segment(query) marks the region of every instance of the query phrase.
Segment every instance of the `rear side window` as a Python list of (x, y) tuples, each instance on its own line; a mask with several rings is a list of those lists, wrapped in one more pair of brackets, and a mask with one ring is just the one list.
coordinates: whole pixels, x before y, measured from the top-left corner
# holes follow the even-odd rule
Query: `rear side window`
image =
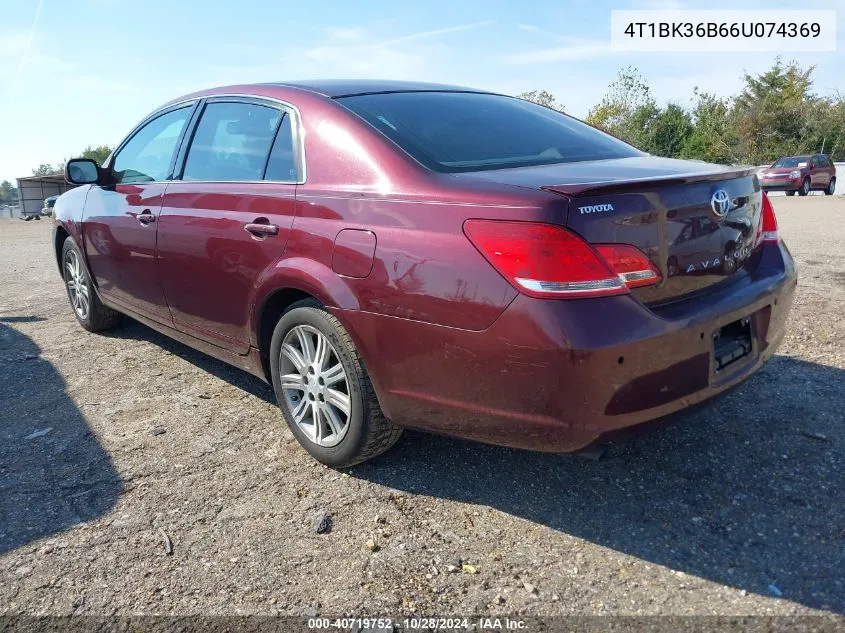
[(219, 102), (210, 103), (205, 107), (193, 137), (187, 156), (182, 179), (198, 181), (257, 181), (262, 180), (268, 157), (282, 113), (279, 109), (256, 104)]
[(190, 106), (168, 112), (157, 117), (138, 130), (116, 155), (112, 167), (117, 183), (130, 183), (162, 181), (168, 177), (176, 146), (191, 111)]
[(340, 97), (338, 101), (375, 127), (423, 165), (440, 172), (459, 172), (629, 157), (643, 155), (633, 147), (562, 113), (516, 98), (487, 94), (448, 92), (405, 92)]
[(265, 175), (265, 180), (280, 182), (296, 182), (298, 178), (292, 132), (291, 117), (285, 113), (278, 131), (270, 153)]

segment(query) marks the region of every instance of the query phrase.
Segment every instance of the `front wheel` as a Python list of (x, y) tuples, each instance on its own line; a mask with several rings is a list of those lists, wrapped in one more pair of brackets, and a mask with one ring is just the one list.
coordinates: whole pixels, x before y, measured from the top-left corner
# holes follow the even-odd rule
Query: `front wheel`
[(68, 296), (76, 318), (82, 327), (89, 331), (94, 332), (110, 328), (118, 323), (122, 317), (120, 313), (102, 304), (94, 288), (80, 251), (71, 238), (67, 238), (64, 242), (62, 250), (62, 269)]
[(803, 181), (801, 186), (799, 190), (799, 196), (808, 196), (811, 187), (809, 178), (805, 178)]
[(832, 178), (831, 179), (825, 191), (825, 195), (833, 195), (835, 191), (836, 181), (836, 177)]
[(785, 192), (787, 196), (794, 196), (795, 194), (795, 190), (789, 190)]
[(335, 468), (349, 467), (368, 460), (388, 450), (400, 437), (402, 429), (384, 417), (366, 370), (351, 338), (341, 323), (316, 300), (308, 299), (293, 304), (280, 318), (274, 330), (270, 348), (271, 373), (276, 398), (289, 427), (300, 444), (319, 462)]

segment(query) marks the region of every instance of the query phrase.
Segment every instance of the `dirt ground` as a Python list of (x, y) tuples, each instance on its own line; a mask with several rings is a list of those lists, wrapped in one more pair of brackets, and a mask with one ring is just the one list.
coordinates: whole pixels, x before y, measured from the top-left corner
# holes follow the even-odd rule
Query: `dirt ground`
[[(318, 465), (294, 442), (264, 383), (130, 321), (105, 335), (88, 334), (75, 323), (49, 247), (51, 221), (0, 220), (0, 614), (412, 614), (766, 614), (845, 613), (845, 199), (818, 197), (775, 199), (781, 230), (799, 265), (800, 281), (788, 335), (776, 359), (720, 402), (616, 448), (606, 460), (522, 452), (410, 432), (385, 456), (344, 473)], [(311, 525), (318, 510), (331, 513), (331, 531), (316, 535)], [(454, 573), (458, 560), (473, 567)]]

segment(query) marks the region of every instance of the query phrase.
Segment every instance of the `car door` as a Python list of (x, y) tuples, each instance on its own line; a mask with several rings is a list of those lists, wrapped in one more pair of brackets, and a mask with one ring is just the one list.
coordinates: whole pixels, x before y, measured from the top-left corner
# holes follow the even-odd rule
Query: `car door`
[(110, 174), (108, 185), (91, 187), (86, 200), (83, 218), (83, 243), (90, 270), (102, 295), (119, 307), (166, 324), (173, 324), (160, 283), (156, 257), (157, 222), (168, 178), (171, 174), (177, 149), (195, 104), (188, 103), (159, 112), (139, 125), (118, 149), (106, 166)]
[(241, 97), (214, 97), (205, 102), (186, 148), (178, 160), (182, 165), (180, 173), (169, 183), (164, 196), (158, 231), (158, 259), (164, 293), (176, 327), (183, 332), (237, 353), (246, 353), (250, 345), (251, 292), (262, 272), (282, 256), (291, 229), (296, 209), (296, 184), (304, 173), (298, 142), (298, 115), (294, 110), (272, 101)]
[(823, 160), (818, 156), (814, 156), (811, 158), (810, 165), (811, 185), (815, 188), (824, 188), (827, 184), (826, 171), (824, 168)]
[(820, 159), (820, 168), (824, 178), (823, 184), (826, 188), (828, 184), (829, 186), (830, 181), (834, 175), (833, 165), (829, 157), (821, 154)]

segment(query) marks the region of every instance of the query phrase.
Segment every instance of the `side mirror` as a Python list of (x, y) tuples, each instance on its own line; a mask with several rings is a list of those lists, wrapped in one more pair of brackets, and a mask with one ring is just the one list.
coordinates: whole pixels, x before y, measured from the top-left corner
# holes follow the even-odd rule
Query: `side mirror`
[(65, 178), (69, 183), (77, 185), (92, 184), (96, 184), (100, 178), (100, 170), (96, 162), (90, 159), (80, 158), (78, 159), (72, 159), (67, 162), (65, 168)]

